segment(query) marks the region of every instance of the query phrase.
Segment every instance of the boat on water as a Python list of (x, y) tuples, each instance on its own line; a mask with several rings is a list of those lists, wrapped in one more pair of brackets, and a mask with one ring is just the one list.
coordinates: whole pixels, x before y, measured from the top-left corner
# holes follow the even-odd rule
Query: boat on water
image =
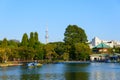
[(29, 67), (35, 67), (42, 66), (42, 64), (35, 62), (31, 62), (26, 65)]

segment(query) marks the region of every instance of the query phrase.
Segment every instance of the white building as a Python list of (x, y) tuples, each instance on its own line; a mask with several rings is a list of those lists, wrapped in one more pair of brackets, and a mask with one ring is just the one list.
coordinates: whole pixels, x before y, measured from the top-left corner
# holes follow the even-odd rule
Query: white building
[(120, 48), (120, 42), (119, 41), (109, 40), (111, 41), (106, 40), (102, 40), (97, 37), (94, 37), (90, 43), (90, 48), (92, 48), (103, 42), (104, 43), (112, 48), (115, 46), (117, 47), (118, 45)]

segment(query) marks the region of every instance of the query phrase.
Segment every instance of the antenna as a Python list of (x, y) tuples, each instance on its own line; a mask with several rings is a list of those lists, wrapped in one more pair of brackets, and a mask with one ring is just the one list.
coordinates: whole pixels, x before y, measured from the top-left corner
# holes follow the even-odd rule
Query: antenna
[(46, 32), (45, 30), (46, 34), (45, 37), (46, 41), (46, 45), (48, 42), (48, 37), (49, 39), (48, 32), (48, 27), (46, 27)]

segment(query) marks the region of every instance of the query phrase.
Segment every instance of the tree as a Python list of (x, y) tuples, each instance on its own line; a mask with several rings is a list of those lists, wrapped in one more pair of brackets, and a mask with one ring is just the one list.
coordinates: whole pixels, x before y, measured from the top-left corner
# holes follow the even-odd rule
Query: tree
[(35, 31), (34, 36), (35, 43), (38, 43), (39, 41), (38, 37), (38, 33), (36, 32)]
[(9, 40), (8, 43), (8, 48), (12, 49), (11, 50), (11, 54), (9, 56), (8, 60), (18, 60), (19, 59), (18, 50), (19, 47), (17, 46), (21, 43), (17, 40)]
[(15, 40), (9, 40), (8, 43), (8, 47), (13, 48), (17, 48), (20, 43), (19, 41)]
[(34, 33), (32, 31), (30, 34), (29, 45), (29, 47), (33, 47), (35, 43)]
[(27, 47), (28, 45), (28, 37), (27, 33), (23, 33), (25, 34), (23, 35), (21, 45)]
[(1, 61), (3, 62), (7, 62), (8, 59), (11, 53), (11, 50), (8, 46), (8, 42), (6, 38), (4, 38), (1, 44), (0, 53)]
[(35, 53), (36, 51), (34, 59), (37, 60), (43, 60), (44, 56), (44, 44), (40, 43), (38, 44), (36, 44), (35, 49)]
[(69, 52), (69, 56), (70, 60), (76, 60), (77, 56), (76, 51), (75, 47), (76, 49), (75, 44), (80, 43), (81, 43), (85, 44), (87, 41), (87, 36), (84, 30), (76, 25), (68, 25), (68, 27), (67, 27), (65, 32), (64, 35), (65, 36), (64, 39), (66, 46), (66, 50), (68, 54)]
[(81, 43), (76, 43), (74, 47), (75, 47), (75, 54), (76, 60), (85, 60), (89, 59), (89, 56), (91, 52), (90, 48), (87, 44)]
[(65, 47), (64, 42), (55, 42), (51, 44), (55, 44), (56, 45), (55, 50), (55, 51), (59, 56), (63, 55), (65, 51)]
[(34, 52), (35, 54), (35, 50), (31, 47), (27, 47), (21, 46), (21, 48), (20, 46), (18, 51), (19, 51), (20, 58), (23, 60), (33, 60), (33, 59), (35, 55)]
[(62, 55), (64, 60), (67, 61), (69, 60), (69, 53), (65, 53)]
[(19, 50), (18, 52), (19, 47), (15, 47), (17, 48), (11, 48), (11, 53), (9, 57), (9, 60), (15, 60), (13, 61), (18, 60), (20, 59)]
[(0, 48), (0, 60), (1, 62), (5, 62), (6, 60), (5, 48)]
[(8, 42), (6, 38), (4, 38), (1, 45), (3, 48), (6, 48), (8, 44)]
[(46, 43), (44, 50), (45, 48), (45, 55), (46, 59), (52, 60), (57, 58), (58, 55), (56, 54), (55, 49), (56, 45), (54, 44), (49, 44), (51, 43), (47, 44)]
[(85, 31), (81, 28), (76, 25), (68, 25), (68, 27), (67, 27), (65, 32), (64, 35), (65, 36), (64, 39), (65, 43), (68, 44), (73, 45), (71, 44), (80, 43), (78, 42), (82, 43), (86, 43), (87, 41), (87, 37)]

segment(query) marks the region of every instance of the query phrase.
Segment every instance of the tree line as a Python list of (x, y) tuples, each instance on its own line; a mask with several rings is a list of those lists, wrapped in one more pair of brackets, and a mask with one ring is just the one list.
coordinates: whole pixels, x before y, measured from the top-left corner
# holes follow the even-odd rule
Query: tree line
[(55, 42), (44, 44), (39, 41), (38, 33), (36, 32), (31, 32), (29, 38), (27, 33), (24, 33), (22, 38), (21, 42), (20, 42), (16, 40), (7, 40), (7, 38), (4, 38), (4, 39), (0, 41), (0, 62), (12, 61), (21, 60), (19, 61), (34, 60), (52, 60), (50, 61), (59, 60), (89, 60), (89, 56), (91, 52), (91, 51), (88, 44), (87, 43), (87, 36), (85, 32), (82, 28), (77, 26), (78, 25), (68, 25), (66, 29), (64, 34), (64, 38), (63, 42)]

